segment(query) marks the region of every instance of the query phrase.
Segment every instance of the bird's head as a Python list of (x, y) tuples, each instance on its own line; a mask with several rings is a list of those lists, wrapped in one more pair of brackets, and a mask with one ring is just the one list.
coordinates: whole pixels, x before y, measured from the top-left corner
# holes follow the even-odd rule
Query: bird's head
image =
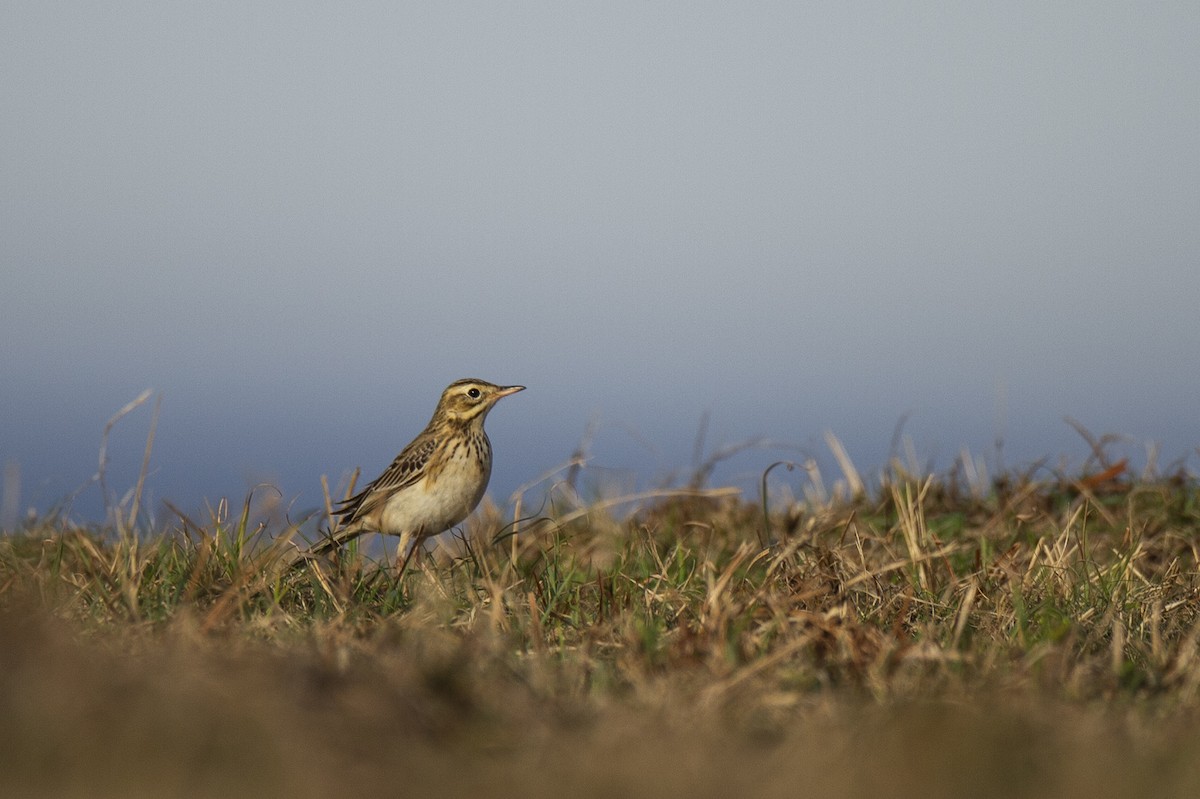
[(462, 423), (477, 419), (481, 422), (493, 405), (502, 398), (523, 390), (525, 386), (500, 386), (481, 380), (470, 378), (456, 381), (446, 388), (441, 397), (435, 416), (450, 422)]

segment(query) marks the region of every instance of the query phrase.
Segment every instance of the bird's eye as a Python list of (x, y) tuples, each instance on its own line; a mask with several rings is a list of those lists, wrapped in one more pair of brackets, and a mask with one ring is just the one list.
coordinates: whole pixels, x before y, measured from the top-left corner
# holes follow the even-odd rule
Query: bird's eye
[(474, 399), (478, 399), (481, 395), (480, 389), (476, 387), (472, 387), (466, 392), (468, 397)]

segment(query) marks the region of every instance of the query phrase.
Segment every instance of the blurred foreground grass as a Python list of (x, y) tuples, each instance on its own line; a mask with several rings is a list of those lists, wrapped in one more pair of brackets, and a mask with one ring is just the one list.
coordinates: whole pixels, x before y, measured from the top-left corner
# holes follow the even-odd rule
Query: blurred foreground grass
[(560, 502), (537, 519), (514, 522), (485, 507), (458, 539), (418, 560), (402, 581), (357, 552), (286, 575), (277, 564), (295, 547), (296, 528), (219, 511), (203, 523), (181, 518), (163, 531), (136, 534), (115, 514), (112, 528), (89, 530), (54, 521), (8, 532), (0, 545), (0, 794), (74, 796), (323, 796), (327, 795), (908, 797), (1200, 795), (1200, 573), (1200, 487), (1187, 475), (1131, 480), (1114, 467), (1086, 478), (1005, 476), (983, 487), (950, 476), (915, 478), (893, 469), (878, 490), (788, 503), (770, 511), (730, 490), (662, 492), (630, 515), (611, 516), (603, 503)]

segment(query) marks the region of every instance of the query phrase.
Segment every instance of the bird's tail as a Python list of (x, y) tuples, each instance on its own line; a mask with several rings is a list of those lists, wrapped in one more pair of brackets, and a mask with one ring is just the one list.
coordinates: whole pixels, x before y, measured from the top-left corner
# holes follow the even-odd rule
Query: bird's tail
[(321, 539), (306, 550), (298, 552), (287, 565), (286, 571), (291, 571), (340, 548), (345, 544), (368, 531), (359, 524), (350, 524), (341, 527), (331, 533), (327, 532)]

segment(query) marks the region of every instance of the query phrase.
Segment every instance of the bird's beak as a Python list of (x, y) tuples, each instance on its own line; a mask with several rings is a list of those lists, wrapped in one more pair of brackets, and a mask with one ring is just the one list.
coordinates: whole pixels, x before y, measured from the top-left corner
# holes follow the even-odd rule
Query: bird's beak
[(497, 399), (516, 393), (525, 389), (525, 387), (517, 385), (515, 386), (511, 386), (501, 387), (496, 394)]

